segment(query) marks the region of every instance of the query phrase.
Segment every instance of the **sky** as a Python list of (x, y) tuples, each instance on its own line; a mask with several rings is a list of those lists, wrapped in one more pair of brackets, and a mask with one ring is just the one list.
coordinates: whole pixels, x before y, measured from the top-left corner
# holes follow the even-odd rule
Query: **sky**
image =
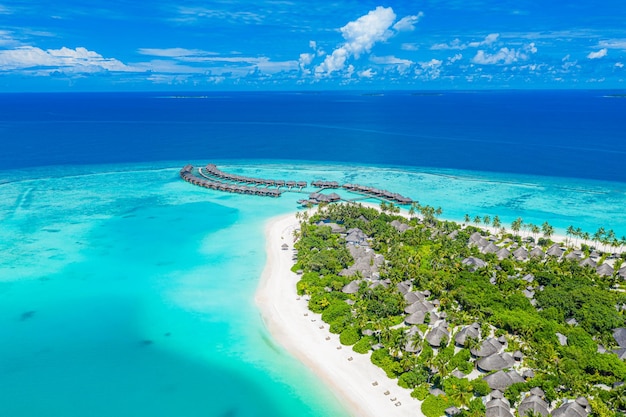
[(361, 90), (530, 89), (626, 89), (626, 3), (622, 0), (542, 0), (394, 0), (390, 1), (278, 0), (181, 0), (153, 0), (149, 2), (131, 0), (0, 0), (0, 92), (41, 91), (116, 91), (311, 90), (357, 89)]

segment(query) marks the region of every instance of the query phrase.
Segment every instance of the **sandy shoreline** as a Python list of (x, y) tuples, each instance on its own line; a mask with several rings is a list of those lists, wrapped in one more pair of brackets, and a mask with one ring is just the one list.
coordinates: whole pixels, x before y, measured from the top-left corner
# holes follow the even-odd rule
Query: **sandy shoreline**
[[(410, 397), (410, 391), (399, 387), (395, 380), (389, 379), (384, 372), (370, 362), (369, 356), (356, 353), (349, 347), (340, 345), (338, 335), (331, 334), (319, 315), (308, 311), (307, 301), (297, 296), (296, 287), (298, 276), (290, 270), (293, 264), (293, 230), (299, 226), (295, 214), (291, 214), (271, 219), (265, 227), (267, 260), (255, 298), (264, 321), (274, 339), (321, 378), (339, 398), (351, 415), (362, 417), (385, 417), (423, 416), (418, 401)], [(285, 242), (289, 245), (288, 251), (280, 248)]]

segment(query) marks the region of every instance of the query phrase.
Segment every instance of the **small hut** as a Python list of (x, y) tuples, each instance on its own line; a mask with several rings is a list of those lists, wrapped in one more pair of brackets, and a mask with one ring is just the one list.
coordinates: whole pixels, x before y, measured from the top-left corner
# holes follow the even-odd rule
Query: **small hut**
[(501, 370), (505, 369), (510, 368), (515, 365), (515, 361), (509, 353), (505, 352), (500, 354), (494, 354), (490, 356), (479, 359), (476, 363), (479, 370), (486, 372)]
[(503, 392), (509, 387), (515, 383), (525, 382), (524, 378), (515, 371), (504, 372), (500, 370), (492, 374), (488, 375), (483, 378), (485, 382), (487, 382), (489, 386), (492, 390), (498, 390)]
[(468, 339), (473, 339), (480, 340), (480, 326), (477, 322), (467, 326), (461, 329), (455, 336), (455, 343), (459, 346), (464, 347)]

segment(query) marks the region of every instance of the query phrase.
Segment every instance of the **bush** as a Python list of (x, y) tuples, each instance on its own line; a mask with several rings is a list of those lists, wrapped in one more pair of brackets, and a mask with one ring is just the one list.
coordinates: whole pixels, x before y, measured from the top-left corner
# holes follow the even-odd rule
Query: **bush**
[(356, 353), (365, 354), (370, 350), (372, 342), (372, 339), (368, 336), (361, 338), (352, 348)]
[(398, 386), (405, 388), (414, 388), (421, 384), (425, 383), (428, 379), (428, 373), (424, 368), (418, 367), (402, 374), (398, 379)]
[(396, 378), (398, 374), (402, 372), (402, 369), (398, 362), (391, 357), (386, 349), (380, 349), (373, 352), (370, 359), (372, 363), (384, 370), (389, 378)]
[(457, 369), (465, 374), (469, 374), (470, 373), (474, 370), (474, 363), (467, 361), (468, 362), (463, 362), (458, 365), (457, 368)]
[(422, 384), (417, 387), (411, 392), (411, 397), (415, 398), (420, 401), (423, 401), (429, 394), (429, 389), (428, 384)]
[(359, 335), (357, 331), (354, 327), (348, 327), (342, 331), (340, 335), (340, 343), (344, 345), (349, 346), (353, 345), (359, 341)]
[(423, 414), (427, 417), (439, 417), (444, 415), (447, 408), (454, 405), (447, 397), (443, 396), (438, 396), (428, 395), (421, 405), (421, 410)]
[(472, 381), (473, 390), (473, 394), (478, 397), (480, 397), (485, 396), (489, 394), (491, 390), (487, 382), (481, 379), (480, 380), (476, 380)]
[(348, 304), (343, 301), (337, 300), (332, 300), (329, 305), (323, 312), (321, 319), (327, 323), (331, 323), (335, 321), (340, 317), (351, 316), (351, 308)]

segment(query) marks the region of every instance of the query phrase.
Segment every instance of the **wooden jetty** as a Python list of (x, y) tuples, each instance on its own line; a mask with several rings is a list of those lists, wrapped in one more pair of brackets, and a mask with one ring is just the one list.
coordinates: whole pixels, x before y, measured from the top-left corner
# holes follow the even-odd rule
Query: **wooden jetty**
[[(194, 173), (194, 167), (191, 165), (187, 165), (181, 169), (180, 174), (182, 179), (192, 184), (206, 188), (221, 191), (244, 194), (264, 196), (275, 197), (279, 197), (283, 191), (278, 189), (261, 188), (245, 185), (240, 185), (231, 183), (227, 183), (196, 176)], [(197, 172), (201, 172), (200, 168)]]
[[(214, 164), (208, 164), (204, 167), (195, 168), (192, 164), (188, 164), (180, 170), (180, 175), (182, 179), (194, 185), (214, 190), (227, 192), (262, 196), (279, 197), (285, 192), (304, 192), (303, 188), (307, 188), (307, 182), (303, 181), (265, 179), (249, 177), (223, 172)], [(320, 190), (309, 194), (308, 199), (299, 200), (298, 203), (304, 205), (312, 205), (337, 202), (342, 200), (341, 196), (336, 193), (326, 194), (320, 192), (326, 189), (336, 189), (340, 188), (366, 196), (397, 203), (403, 205), (413, 204), (413, 200), (397, 193), (358, 184), (347, 184), (341, 185), (335, 181), (315, 180), (310, 185)]]

